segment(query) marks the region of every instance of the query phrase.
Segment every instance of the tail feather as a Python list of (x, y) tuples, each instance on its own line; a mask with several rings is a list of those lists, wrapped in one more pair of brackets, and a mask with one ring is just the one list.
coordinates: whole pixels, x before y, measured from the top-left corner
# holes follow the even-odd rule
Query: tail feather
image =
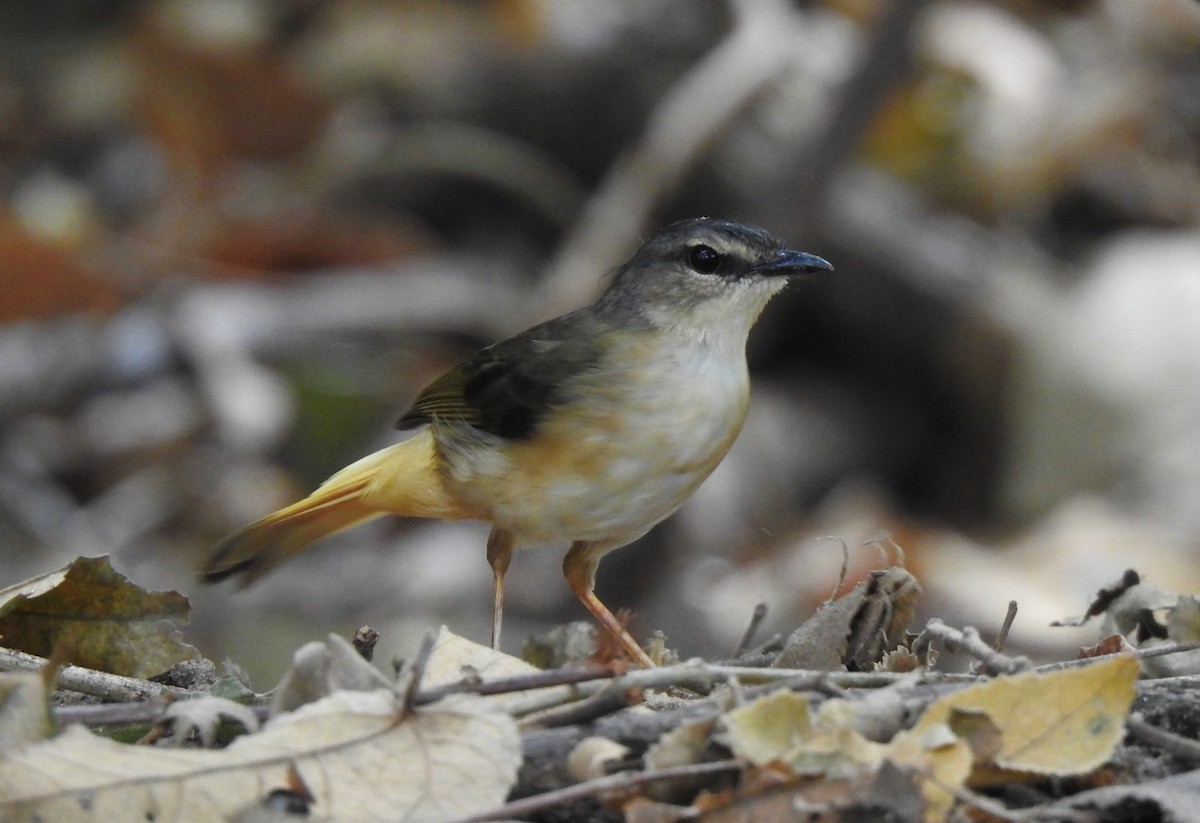
[(474, 516), (470, 512), (460, 511), (447, 497), (435, 467), (433, 443), (427, 430), (416, 437), (370, 455), (335, 474), (308, 497), (263, 518), (228, 536), (217, 545), (201, 570), (205, 582), (215, 582), (241, 574), (243, 584), (249, 584), (320, 539), (381, 515), (391, 513), (406, 516), (453, 518)]
[(215, 582), (240, 574), (244, 585), (251, 583), (318, 540), (385, 513), (364, 504), (358, 499), (366, 483), (362, 482), (348, 489), (339, 489), (336, 495), (314, 495), (259, 520), (228, 536), (217, 545), (202, 571), (204, 581)]

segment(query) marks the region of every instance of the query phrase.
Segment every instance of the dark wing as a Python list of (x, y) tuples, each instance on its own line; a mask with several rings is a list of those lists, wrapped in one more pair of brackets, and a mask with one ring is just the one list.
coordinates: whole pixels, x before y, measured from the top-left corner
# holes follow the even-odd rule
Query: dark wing
[(411, 408), (396, 424), (399, 429), (408, 429), (437, 420), (464, 422), (480, 430), (509, 439), (526, 439), (534, 433), (539, 422), (551, 408), (569, 399), (568, 387), (573, 377), (593, 367), (600, 359), (602, 322), (586, 309), (541, 324), (516, 336), (487, 347), (432, 382), (418, 397)]

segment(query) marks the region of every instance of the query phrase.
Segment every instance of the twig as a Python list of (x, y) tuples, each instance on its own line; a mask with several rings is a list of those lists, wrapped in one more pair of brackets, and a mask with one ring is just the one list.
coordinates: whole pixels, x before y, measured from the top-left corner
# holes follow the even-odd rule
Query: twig
[(833, 590), (824, 603), (832, 603), (839, 595), (842, 587), (846, 582), (849, 572), (849, 550), (846, 541), (842, 538), (830, 535), (827, 535), (822, 538), (827, 539), (835, 540), (840, 544), (842, 551), (842, 561), (837, 581)]
[(1200, 760), (1200, 742), (1163, 729), (1147, 722), (1140, 713), (1133, 713), (1127, 718), (1126, 725), (1130, 734), (1142, 742), (1159, 748), (1173, 756), (1193, 760)]
[(516, 818), (556, 806), (613, 792), (626, 792), (638, 789), (648, 784), (677, 780), (686, 780), (720, 773), (740, 770), (743, 764), (738, 761), (729, 760), (719, 762), (703, 763), (639, 772), (624, 772), (588, 781), (564, 788), (510, 802), (488, 812), (462, 820), (457, 823), (479, 823)]
[(754, 608), (750, 621), (743, 634), (732, 656), (735, 659), (740, 657), (749, 647), (768, 612), (768, 607), (766, 603), (760, 602)]
[[(996, 652), (1000, 653), (1003, 649), (1017, 613), (1018, 607), (1017, 601), (1010, 599), (1002, 625), (992, 645), (992, 649)], [(978, 661), (970, 667), (970, 673), (979, 674), (982, 670), (982, 663)]]
[(641, 701), (642, 697), (641, 690), (625, 688), (617, 683), (609, 686), (584, 699), (575, 701), (560, 707), (529, 715), (523, 718), (520, 725), (522, 730), (537, 728), (547, 729), (589, 723), (597, 719), (622, 710)]
[[(104, 726), (129, 726), (155, 723), (161, 718), (168, 704), (158, 700), (121, 703), (91, 704), (59, 706), (54, 708), (54, 717), (61, 727), (75, 722), (92, 728)], [(249, 706), (260, 722), (265, 722), (269, 716), (270, 706)]]
[(1016, 600), (1010, 600), (1007, 608), (1006, 615), (996, 639), (993, 645), (994, 650), (998, 652), (1002, 651), (1006, 643), (1010, 631), (1018, 611), (1018, 604)]
[[(69, 665), (63, 667), (56, 680), (55, 687), (88, 695), (112, 702), (127, 702), (142, 701), (168, 694), (183, 695), (193, 695), (197, 693), (182, 688), (161, 684), (146, 680), (107, 673), (83, 667)], [(50, 662), (45, 658), (10, 649), (0, 648), (0, 670), (38, 672)]]
[(629, 240), (640, 236), (655, 204), (671, 191), (720, 135), (735, 122), (744, 109), (792, 65), (806, 36), (803, 15), (779, 0), (738, 3), (736, 24), (731, 32), (666, 93), (651, 114), (639, 141), (616, 160), (547, 271), (535, 305), (550, 305), (560, 309), (584, 303), (594, 290), (597, 261), (613, 262), (627, 256)]
[(782, 204), (787, 224), (799, 227), (816, 227), (830, 185), (857, 148), (861, 138), (891, 91), (912, 73), (912, 33), (928, 0), (892, 0), (880, 17), (854, 73), (843, 85), (835, 108), (823, 125), (821, 134), (813, 140), (806, 154), (794, 163), (794, 171), (785, 185), (776, 189), (787, 200)]
[[(1132, 654), (1136, 659), (1141, 660), (1164, 656), (1172, 654), (1192, 651), (1200, 649), (1200, 641), (1191, 643), (1167, 643), (1145, 648), (1136, 649), (1131, 652), (1127, 651), (1117, 652), (1113, 654)], [(1041, 673), (1085, 666), (1093, 662), (1114, 655), (1099, 655), (1099, 656), (1063, 661), (1038, 666), (1035, 670)]]
[[(966, 627), (960, 631), (948, 626), (939, 619), (935, 618), (929, 620), (921, 634), (927, 646), (929, 637), (939, 639), (951, 651), (963, 651), (980, 661), (986, 673), (998, 673), (1011, 674), (1031, 670), (1033, 664), (1025, 657), (1009, 657), (994, 650), (985, 643), (974, 628)], [(914, 646), (921, 641), (920, 637)]]
[(412, 666), (409, 683), (405, 689), (403, 699), (403, 712), (405, 716), (411, 715), (417, 705), (418, 691), (425, 674), (426, 668), (436, 646), (436, 633), (428, 632), (424, 639)]
[(430, 703), (449, 695), (464, 692), (486, 696), (514, 693), (549, 687), (573, 685), (599, 680), (610, 680), (618, 676), (609, 669), (599, 668), (578, 669), (568, 668), (560, 668), (497, 679), (492, 681), (477, 682), (470, 680), (457, 682), (420, 692), (415, 697), (416, 706)]
[(952, 785), (930, 777), (925, 777), (942, 789), (952, 795), (958, 800), (982, 812), (986, 815), (1008, 823), (1025, 823), (1037, 819), (1037, 809), (1017, 810), (1010, 810), (999, 801), (973, 791), (964, 786)]

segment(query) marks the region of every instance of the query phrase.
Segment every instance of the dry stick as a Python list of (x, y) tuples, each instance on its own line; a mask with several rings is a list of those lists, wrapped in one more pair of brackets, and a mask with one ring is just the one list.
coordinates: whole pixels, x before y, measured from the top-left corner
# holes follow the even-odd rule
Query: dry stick
[(940, 639), (949, 650), (954, 651), (962, 650), (981, 662), (988, 672), (1012, 674), (1032, 669), (1032, 663), (1025, 657), (1009, 657), (994, 650), (985, 643), (974, 628), (968, 626), (961, 630), (948, 627), (941, 619), (933, 618), (928, 621), (922, 633), (923, 637)]
[(478, 823), (508, 819), (529, 814), (563, 804), (594, 797), (611, 792), (636, 790), (650, 783), (693, 778), (732, 771), (739, 771), (743, 766), (742, 762), (729, 760), (709, 763), (704, 763), (639, 772), (624, 772), (592, 780), (511, 802), (485, 813), (462, 820), (456, 823)]
[(535, 728), (542, 729), (558, 728), (583, 724), (592, 722), (600, 718), (617, 712), (641, 702), (641, 693), (636, 689), (621, 688), (617, 683), (590, 696), (558, 707), (524, 716), (519, 726), (523, 730)]
[(1143, 742), (1159, 748), (1173, 756), (1196, 760), (1200, 760), (1200, 742), (1163, 729), (1147, 722), (1140, 713), (1132, 713), (1127, 720), (1127, 728), (1131, 735)]
[(407, 716), (412, 714), (418, 704), (419, 688), (424, 677), (427, 665), (433, 653), (436, 643), (436, 634), (430, 631), (424, 638), (413, 664), (410, 676), (410, 680), (403, 693), (403, 714)]
[(986, 815), (1008, 823), (1023, 823), (1037, 819), (1036, 809), (1031, 809), (1014, 811), (1006, 807), (999, 801), (973, 791), (963, 786), (949, 784), (931, 777), (924, 778), (935, 784), (958, 800), (981, 811)]
[(1117, 655), (1132, 654), (1136, 659), (1140, 660), (1165, 656), (1172, 654), (1193, 651), (1200, 649), (1200, 641), (1191, 643), (1170, 643), (1129, 651), (1116, 652), (1112, 654), (1064, 661), (1038, 666), (1035, 671), (1042, 673), (1086, 666), (1096, 661)]
[[(59, 673), (54, 687), (116, 702), (142, 701), (168, 694), (184, 695), (196, 694), (185, 689), (136, 678), (117, 675), (77, 666), (67, 665)], [(0, 671), (19, 671), (38, 672), (50, 662), (45, 658), (6, 648), (0, 648)]]
[[(549, 687), (574, 685), (599, 680), (610, 680), (620, 676), (611, 670), (602, 668), (589, 668), (583, 669), (561, 668), (508, 677), (491, 681), (477, 682), (469, 680), (453, 683), (419, 692), (415, 697), (415, 705), (428, 704), (452, 694), (469, 693), (487, 696), (520, 692)], [(663, 671), (659, 669), (650, 671)]]
[(1018, 611), (1018, 604), (1016, 600), (1010, 600), (1007, 608), (1006, 615), (996, 639), (993, 645), (994, 650), (998, 652), (1002, 651)]
[(764, 602), (759, 602), (754, 608), (750, 621), (741, 638), (732, 656), (735, 659), (740, 658), (749, 647), (768, 612), (768, 605)]
[(913, 33), (929, 0), (892, 0), (881, 14), (863, 49), (854, 74), (844, 83), (832, 112), (803, 156), (793, 161), (791, 174), (780, 182), (773, 200), (764, 206), (786, 216), (782, 224), (806, 228), (810, 235), (817, 230), (828, 190), (836, 177), (852, 157), (864, 135), (893, 90), (908, 80), (913, 71)]
[[(991, 646), (994, 652), (1001, 653), (1003, 649), (1017, 613), (1018, 607), (1017, 601), (1010, 600), (1007, 607), (1006, 614), (996, 638)], [(970, 667), (969, 671), (973, 674), (978, 674), (982, 672), (984, 667), (980, 661)]]

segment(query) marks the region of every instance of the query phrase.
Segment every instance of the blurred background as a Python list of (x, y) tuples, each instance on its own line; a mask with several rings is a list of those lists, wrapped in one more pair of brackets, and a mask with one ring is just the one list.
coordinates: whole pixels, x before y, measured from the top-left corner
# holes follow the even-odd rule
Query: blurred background
[[(439, 624), (486, 643), (491, 609), (484, 525), (382, 520), (327, 541), (247, 591), (198, 585), (194, 569), (219, 536), (304, 494), (339, 467), (400, 437), (391, 427), (425, 383), (478, 347), (592, 299), (607, 272), (663, 223), (705, 214), (749, 221), (835, 263), (835, 274), (794, 285), (770, 306), (749, 344), (756, 388), (746, 429), (728, 459), (677, 516), (602, 564), (597, 592), (610, 606), (635, 608), (635, 634), (661, 629), (683, 656), (728, 656), (760, 600), (770, 609), (761, 637), (790, 630), (834, 590), (845, 547), (854, 576), (903, 556), (926, 590), (921, 613), (994, 633), (1011, 598), (1021, 604), (1011, 647), (1048, 659), (1096, 637), (1046, 625), (1083, 610), (1091, 593), (1129, 567), (1184, 594), (1200, 588), (1200, 5), (1192, 0), (933, 1), (466, 0), (5, 0), (0, 22), (0, 587), (98, 553), (143, 586), (181, 589), (194, 603), (189, 639), (215, 660), (230, 654), (266, 689), (300, 642), (369, 623), (382, 632), (381, 656), (411, 655), (422, 633)], [(505, 648), (515, 652), (529, 633), (585, 614), (560, 578), (561, 551), (522, 552), (510, 571)]]

